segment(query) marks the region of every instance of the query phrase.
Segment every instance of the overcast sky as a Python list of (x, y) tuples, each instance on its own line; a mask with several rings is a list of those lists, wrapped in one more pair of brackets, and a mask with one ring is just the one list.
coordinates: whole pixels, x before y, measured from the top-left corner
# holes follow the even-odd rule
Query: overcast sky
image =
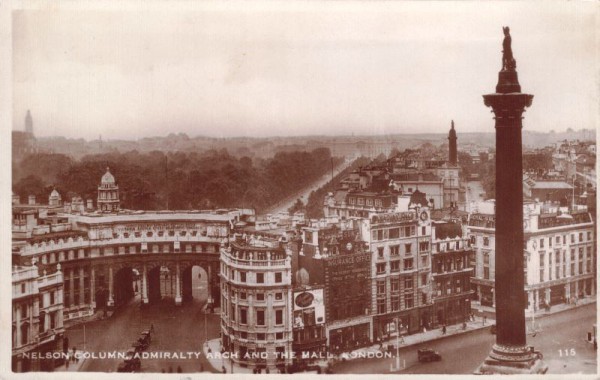
[(324, 134), (361, 134), (446, 132), (452, 118), (460, 131), (493, 131), (493, 116), (483, 104), (482, 94), (494, 92), (501, 63), (502, 25), (509, 25), (522, 91), (534, 94), (533, 106), (525, 113), (524, 129), (539, 131), (595, 128), (598, 121), (599, 81), (597, 50), (598, 2), (504, 3), (461, 2), (425, 3), (310, 3), (303, 11), (293, 10), (280, 3), (258, 6), (230, 6), (225, 9), (143, 9), (19, 11), (13, 12), (13, 129), (23, 130), (26, 110), (31, 108), (36, 136), (58, 135), (89, 139), (136, 138), (182, 132), (191, 136), (206, 135), (219, 137)]

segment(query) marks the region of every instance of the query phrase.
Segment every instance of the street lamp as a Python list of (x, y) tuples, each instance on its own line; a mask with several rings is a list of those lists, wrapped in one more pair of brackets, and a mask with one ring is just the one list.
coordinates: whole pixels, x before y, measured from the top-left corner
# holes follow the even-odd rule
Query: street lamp
[(395, 325), (396, 329), (396, 359), (395, 370), (398, 371), (400, 370), (400, 365), (399, 346), (400, 328), (401, 324), (400, 321), (402, 321), (398, 318), (394, 318)]

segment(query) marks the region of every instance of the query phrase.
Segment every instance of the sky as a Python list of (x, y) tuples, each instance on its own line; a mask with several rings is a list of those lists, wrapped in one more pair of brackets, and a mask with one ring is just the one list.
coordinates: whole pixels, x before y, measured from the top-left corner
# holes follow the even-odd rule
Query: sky
[(502, 26), (509, 25), (522, 92), (534, 94), (533, 106), (525, 112), (524, 129), (535, 131), (597, 128), (599, 111), (598, 2), (464, 2), (308, 2), (288, 4), (278, 2), (210, 4), (180, 8), (169, 6), (115, 5), (114, 1), (107, 7), (55, 6), (50, 9), (25, 9), (12, 11), (13, 96), (13, 130), (23, 130), (26, 111), (31, 109), (36, 136), (63, 136), (73, 138), (134, 139), (178, 133), (219, 137), (253, 136), (381, 134), (435, 132), (446, 133), (452, 119), (461, 132), (493, 132), (493, 116), (483, 104), (482, 95), (494, 92), (502, 54)]

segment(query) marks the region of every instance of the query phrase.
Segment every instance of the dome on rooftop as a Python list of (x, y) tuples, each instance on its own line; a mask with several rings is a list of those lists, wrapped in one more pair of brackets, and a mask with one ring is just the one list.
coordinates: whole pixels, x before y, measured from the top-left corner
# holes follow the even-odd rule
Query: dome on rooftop
[(106, 173), (102, 176), (101, 183), (102, 184), (115, 184), (115, 179), (113, 175), (110, 172), (109, 168), (107, 166), (107, 170)]
[(60, 199), (61, 197), (57, 190), (55, 189), (54, 188), (50, 195), (50, 198), (56, 198)]

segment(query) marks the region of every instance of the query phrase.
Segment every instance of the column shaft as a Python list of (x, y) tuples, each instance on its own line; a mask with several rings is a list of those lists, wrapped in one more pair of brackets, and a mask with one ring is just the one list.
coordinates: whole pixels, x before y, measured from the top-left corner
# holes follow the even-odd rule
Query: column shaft
[(495, 299), (497, 326), (497, 344), (508, 346), (526, 346), (524, 303), (523, 209), (522, 160), (522, 147), (520, 114), (517, 121), (496, 117), (496, 220), (495, 257)]
[(95, 268), (91, 266), (90, 273), (90, 300), (91, 305), (94, 310), (96, 306), (95, 289)]
[(79, 285), (79, 289), (80, 287), (79, 294), (79, 303), (82, 307), (85, 303), (85, 292), (84, 273), (84, 268), (80, 266), (79, 271), (80, 278)]
[(175, 278), (176, 284), (175, 285), (176, 290), (175, 301), (176, 305), (180, 305), (182, 303), (181, 290), (181, 283), (180, 270), (180, 266), (178, 262), (176, 265), (176, 280)]
[(142, 303), (147, 305), (148, 301), (147, 284), (147, 269), (145, 263), (143, 266), (142, 285), (141, 293), (142, 295)]
[(113, 274), (113, 270), (112, 266), (109, 266), (109, 293), (108, 306), (114, 306), (114, 295), (113, 290), (114, 292)]
[(69, 272), (69, 307), (73, 307), (74, 305), (74, 290), (75, 292), (74, 285), (74, 270), (72, 267)]

